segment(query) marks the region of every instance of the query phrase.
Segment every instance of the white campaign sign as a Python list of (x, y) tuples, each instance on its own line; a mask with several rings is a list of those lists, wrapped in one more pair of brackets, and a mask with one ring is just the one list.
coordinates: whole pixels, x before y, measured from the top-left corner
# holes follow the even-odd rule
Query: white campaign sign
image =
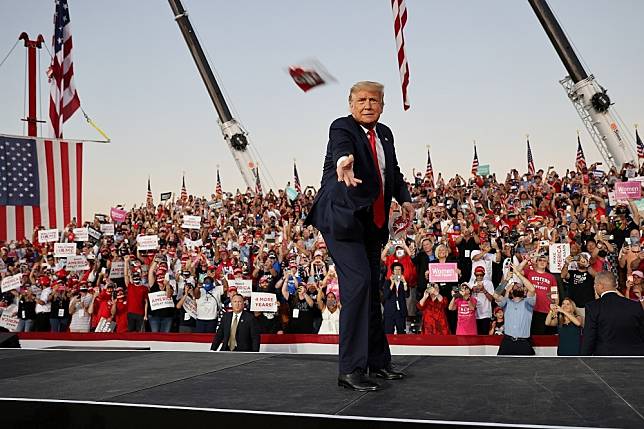
[(73, 256), (67, 257), (66, 270), (69, 271), (78, 271), (89, 270), (89, 265), (88, 261), (84, 255)]
[(89, 241), (89, 237), (88, 230), (87, 228), (74, 228), (73, 231), (74, 237), (74, 241), (78, 242), (82, 242)]
[(228, 280), (229, 287), (236, 287), (239, 294), (245, 297), (250, 297), (252, 292), (252, 280), (246, 280), (242, 279), (240, 280), (235, 279), (231, 280)]
[(59, 231), (56, 229), (50, 229), (48, 230), (39, 230), (38, 233), (38, 239), (39, 243), (43, 243), (52, 242), (58, 241), (59, 237)]
[(7, 311), (5, 311), (0, 317), (0, 327), (6, 328), (9, 332), (15, 332), (17, 329), (19, 321), (18, 317), (13, 317), (9, 315)]
[(115, 229), (114, 224), (108, 223), (104, 224), (100, 224), (100, 231), (106, 236), (114, 236), (115, 232)]
[(160, 292), (149, 293), (148, 296), (151, 310), (156, 310), (164, 308), (169, 308), (174, 307), (174, 303), (171, 297), (168, 297), (165, 291), (158, 291)]
[(191, 229), (200, 229), (201, 225), (201, 216), (184, 215), (183, 220), (182, 228)]
[(124, 276), (124, 272), (125, 266), (124, 261), (112, 261), (111, 266), (109, 278), (112, 279), (123, 278)]
[(183, 306), (184, 311), (192, 318), (195, 319), (197, 318), (197, 305), (195, 300), (189, 296), (187, 296), (184, 301)]
[(76, 251), (77, 247), (75, 243), (54, 243), (54, 256), (64, 258), (76, 255)]
[(251, 306), (250, 311), (273, 312), (277, 312), (277, 305), (276, 296), (274, 293), (258, 292), (251, 292)]
[(158, 240), (158, 235), (147, 235), (143, 236), (137, 236), (137, 242), (138, 250), (154, 250), (159, 247)]
[(1, 286), (1, 290), (3, 293), (12, 290), (20, 288), (22, 278), (22, 274), (17, 274), (12, 276), (8, 276), (2, 279)]
[(570, 255), (570, 245), (567, 243), (564, 244), (559, 243), (555, 244), (551, 244), (549, 247), (549, 269), (551, 273), (560, 273), (563, 266), (566, 258)]
[(187, 238), (185, 238), (184, 241), (186, 248), (189, 250), (195, 249), (200, 247), (203, 246), (203, 242), (202, 239), (201, 239), (194, 241)]

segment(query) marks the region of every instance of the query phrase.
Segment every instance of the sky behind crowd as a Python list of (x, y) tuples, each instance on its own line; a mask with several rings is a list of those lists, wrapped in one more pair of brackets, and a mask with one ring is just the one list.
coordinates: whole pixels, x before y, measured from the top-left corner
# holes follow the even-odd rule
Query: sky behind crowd
[[(472, 141), (476, 138), (480, 164), (490, 164), (493, 172), (504, 173), (513, 168), (526, 169), (525, 134), (529, 133), (536, 167), (565, 169), (573, 165), (576, 149), (576, 130), (583, 126), (558, 81), (567, 74), (526, 0), (464, 1), (406, 0), (409, 17), (405, 35), (411, 77), (409, 88), (410, 110), (403, 112), (390, 0), (234, 1), (182, 0), (185, 7), (225, 91), (236, 119), (240, 120), (263, 159), (261, 169), (268, 169), (279, 188), (292, 178), (292, 161), (296, 158), (302, 183), (318, 186), (330, 121), (348, 113), (347, 91), (359, 79), (384, 82), (386, 105), (381, 121), (393, 129), (400, 166), (408, 179), (413, 169), (425, 170), (426, 145), (430, 145), (434, 170), (448, 176), (468, 174), (472, 158)], [(111, 136), (111, 144), (88, 143), (85, 152), (84, 188), (85, 216), (109, 210), (111, 204), (122, 203), (129, 207), (145, 200), (147, 179), (150, 175), (156, 202), (161, 192), (179, 190), (184, 170), (189, 194), (210, 195), (215, 189), (216, 167), (219, 163), (224, 190), (233, 191), (244, 184), (219, 129), (215, 111), (166, 1), (69, 0), (74, 46), (75, 81), (84, 110)], [(644, 89), (640, 72), (644, 69), (642, 24), (644, 2), (637, 0), (552, 0), (548, 1), (588, 68), (607, 89), (626, 124), (644, 122)], [(50, 44), (54, 0), (0, 1), (0, 16), (10, 17), (0, 27), (0, 61), (23, 30), (33, 38), (40, 32)], [(0, 133), (23, 134), (24, 49), (19, 45), (0, 70)], [(338, 81), (303, 94), (286, 74), (286, 66), (316, 57)], [(80, 111), (63, 126), (66, 138), (101, 139), (100, 135), (86, 124)], [(41, 50), (42, 113), (47, 112), (48, 92), (45, 70), (49, 61), (46, 49)], [(588, 161), (602, 161), (586, 131), (581, 133)]]

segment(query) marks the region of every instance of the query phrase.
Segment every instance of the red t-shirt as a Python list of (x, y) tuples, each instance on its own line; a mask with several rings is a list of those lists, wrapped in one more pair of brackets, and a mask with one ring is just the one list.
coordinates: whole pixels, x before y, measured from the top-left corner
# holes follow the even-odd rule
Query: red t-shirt
[(557, 287), (557, 282), (555, 277), (551, 274), (546, 272), (542, 273), (526, 268), (524, 271), (525, 276), (534, 286), (536, 290), (536, 303), (534, 309), (534, 311), (542, 313), (547, 313), (550, 311), (551, 297), (551, 287)]
[(127, 332), (128, 324), (127, 315), (128, 311), (127, 306), (128, 308), (128, 301), (116, 300), (114, 305), (117, 307), (116, 312), (114, 319), (116, 323), (116, 333), (122, 333)]
[(135, 314), (144, 315), (145, 313), (146, 302), (145, 302), (148, 297), (148, 288), (143, 285), (137, 285), (130, 283), (127, 288), (127, 312)]

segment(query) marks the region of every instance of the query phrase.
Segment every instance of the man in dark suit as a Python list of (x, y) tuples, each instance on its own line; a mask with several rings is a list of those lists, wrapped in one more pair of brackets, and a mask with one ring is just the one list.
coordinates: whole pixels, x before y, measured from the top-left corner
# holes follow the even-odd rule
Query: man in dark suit
[(402, 205), (404, 215), (411, 221), (414, 211), (407, 186), (400, 171), (396, 157), (392, 132), (388, 127), (378, 122), (384, 106), (384, 87), (377, 82), (358, 82), (350, 89), (349, 104), (351, 115), (337, 119), (331, 124), (320, 189), (305, 223), (314, 225), (322, 234), (337, 271), (342, 300), (342, 311), (340, 316), (339, 369), (338, 385), (361, 391), (379, 390), (380, 386), (366, 377), (365, 372), (390, 380), (403, 378), (404, 374), (394, 371), (391, 365), (391, 355), (383, 328), (379, 297), (380, 286), (379, 281), (380, 253), (388, 238), (388, 217), (392, 196)]
[(594, 284), (595, 292), (600, 298), (585, 304), (585, 322), (581, 355), (609, 356), (644, 356), (644, 310), (639, 302), (632, 301), (619, 295), (617, 291), (614, 275), (610, 272), (601, 272), (596, 274)]
[(258, 352), (260, 347), (260, 334), (257, 327), (257, 323), (252, 313), (243, 310), (244, 306), (244, 299), (242, 295), (236, 294), (231, 298), (232, 312), (225, 313), (221, 320), (211, 346), (211, 350), (215, 351), (223, 344), (221, 351), (237, 351)]

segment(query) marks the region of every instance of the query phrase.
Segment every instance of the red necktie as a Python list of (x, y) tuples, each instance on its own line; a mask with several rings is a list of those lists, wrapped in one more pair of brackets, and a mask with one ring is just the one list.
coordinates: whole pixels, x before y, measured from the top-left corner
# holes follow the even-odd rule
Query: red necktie
[(373, 159), (375, 164), (378, 180), (379, 188), (379, 192), (377, 197), (373, 204), (373, 218), (374, 224), (379, 228), (383, 228), (385, 221), (385, 215), (384, 200), (382, 179), (378, 160), (375, 131), (372, 129), (367, 132)]

